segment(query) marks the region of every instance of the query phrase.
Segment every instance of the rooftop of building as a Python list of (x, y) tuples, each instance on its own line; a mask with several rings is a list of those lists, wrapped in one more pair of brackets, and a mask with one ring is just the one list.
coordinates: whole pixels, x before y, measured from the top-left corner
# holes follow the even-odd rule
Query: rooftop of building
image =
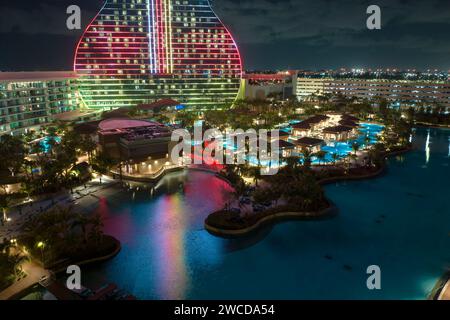
[(341, 117), (342, 120), (347, 120), (355, 122), (358, 122), (359, 120), (360, 119), (356, 117), (348, 114), (343, 114)]
[(348, 132), (352, 130), (353, 130), (353, 128), (348, 126), (340, 125), (339, 126), (329, 127), (323, 129), (323, 132), (326, 133), (337, 133)]
[(308, 137), (303, 137), (293, 142), (297, 145), (301, 146), (305, 146), (310, 147), (320, 145), (324, 143), (325, 141), (321, 139), (314, 138)]
[(282, 149), (289, 149), (294, 148), (295, 145), (294, 144), (284, 140), (278, 140), (279, 148)]
[(70, 111), (57, 114), (54, 115), (54, 118), (61, 121), (72, 121), (77, 120), (81, 118), (92, 116), (93, 116), (98, 112), (94, 110), (89, 111), (77, 110), (73, 110), (75, 111)]
[(100, 134), (104, 136), (113, 135), (119, 135), (123, 139), (130, 142), (133, 141), (153, 139), (166, 137), (170, 137), (171, 133), (170, 129), (161, 123), (143, 120), (125, 119), (108, 119), (100, 122), (98, 126)]
[(316, 124), (321, 122), (324, 121), (328, 120), (330, 118), (326, 115), (315, 115), (313, 116), (308, 118), (303, 121), (304, 122), (312, 124)]
[(360, 126), (355, 122), (350, 120), (340, 120), (339, 123), (341, 125), (349, 127), (356, 127)]
[(311, 125), (307, 122), (302, 122), (292, 125), (292, 128), (294, 129), (303, 130), (301, 129), (306, 130), (307, 130), (311, 129)]
[[(278, 130), (278, 137), (288, 137), (290, 136), (289, 132), (284, 131), (282, 130)], [(271, 138), (272, 134), (272, 132), (270, 129), (267, 133), (267, 137), (270, 138)]]
[(0, 72), (0, 82), (9, 82), (42, 81), (60, 80), (75, 79), (79, 77), (75, 72), (71, 71), (34, 71), (32, 72)]
[(102, 131), (111, 131), (123, 129), (129, 129), (143, 127), (150, 127), (148, 126), (155, 127), (161, 126), (163, 125), (156, 122), (154, 122), (143, 120), (138, 120), (123, 118), (116, 118), (114, 119), (110, 119), (104, 120), (99, 123), (99, 129)]
[(78, 134), (91, 135), (97, 133), (99, 126), (100, 120), (96, 121), (81, 123), (74, 126), (74, 131), (78, 133)]
[(159, 100), (149, 104), (141, 104), (136, 107), (140, 110), (151, 110), (160, 108), (171, 107), (175, 107), (180, 105), (181, 103), (175, 100), (171, 99), (163, 99)]
[(122, 138), (123, 139), (130, 142), (134, 141), (145, 140), (149, 140), (161, 138), (167, 138), (171, 136), (171, 131), (166, 127), (162, 125), (158, 126), (150, 126), (134, 128), (122, 129), (126, 132)]

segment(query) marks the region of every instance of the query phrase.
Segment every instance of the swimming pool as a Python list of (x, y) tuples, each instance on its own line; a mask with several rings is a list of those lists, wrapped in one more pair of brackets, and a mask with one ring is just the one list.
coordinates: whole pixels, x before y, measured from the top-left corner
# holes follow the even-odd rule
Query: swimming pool
[[(355, 139), (351, 139), (347, 141), (339, 142), (327, 142), (326, 146), (323, 146), (321, 149), (327, 153), (324, 162), (333, 162), (332, 155), (336, 153), (339, 156), (338, 159), (341, 159), (345, 157), (350, 153), (353, 152), (352, 145), (356, 142), (362, 148), (372, 145), (378, 142), (379, 134), (384, 130), (384, 126), (378, 124), (366, 123), (361, 123), (360, 126), (358, 135)], [(312, 163), (318, 163), (318, 159), (314, 158)]]
[(61, 138), (57, 136), (55, 137), (46, 137), (42, 139), (39, 143), (43, 151), (43, 152), (47, 153), (51, 151), (51, 147), (52, 148), (50, 143), (52, 140), (56, 142), (55, 143), (59, 144), (61, 142)]
[[(450, 193), (450, 130), (418, 129), (413, 136), (414, 150), (406, 155), (390, 159), (387, 173), (379, 178), (365, 181), (332, 184), (326, 187), (326, 194), (339, 208), (339, 215), (329, 220), (302, 222), (296, 221), (279, 224), (247, 239), (227, 240), (213, 237), (204, 230), (203, 221), (209, 213), (222, 207), (224, 182), (209, 174), (198, 172), (186, 172), (173, 174), (162, 180), (154, 197), (145, 192), (134, 194), (124, 191), (115, 195), (102, 198), (94, 208), (104, 216), (105, 231), (122, 241), (122, 249), (118, 256), (102, 264), (83, 268), (83, 284), (94, 288), (107, 282), (113, 282), (142, 299), (424, 299), (450, 263), (450, 205), (447, 198)], [(380, 266), (382, 291), (369, 291), (366, 286), (366, 267), (374, 264)]]

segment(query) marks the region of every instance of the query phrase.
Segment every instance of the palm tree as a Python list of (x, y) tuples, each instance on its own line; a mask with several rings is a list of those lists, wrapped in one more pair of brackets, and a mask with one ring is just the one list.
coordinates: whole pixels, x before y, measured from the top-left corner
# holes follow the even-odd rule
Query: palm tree
[(327, 153), (326, 151), (321, 150), (317, 152), (313, 155), (318, 159), (319, 162), (319, 166), (323, 161), (325, 161)]
[(237, 200), (239, 208), (241, 209), (242, 207), (242, 203), (241, 205), (240, 199), (245, 193), (247, 188), (246, 184), (242, 180), (234, 184), (233, 185), (233, 191), (232, 193), (234, 198)]
[(339, 154), (336, 152), (334, 153), (333, 154), (332, 152), (331, 157), (333, 161), (333, 164), (337, 164), (336, 163), (339, 158)]
[(90, 221), (91, 228), (90, 235), (89, 233), (90, 238), (94, 240), (97, 246), (101, 243), (103, 236), (103, 226), (104, 226), (102, 218), (100, 214), (97, 214), (92, 217)]
[(4, 195), (0, 196), (0, 207), (2, 210), (3, 215), (2, 220), (2, 224), (7, 222), (8, 218), (7, 216), (7, 212), (10, 206), (10, 199), (8, 195)]
[(371, 140), (369, 135), (367, 134), (364, 139), (364, 140), (366, 147), (370, 145)]
[(255, 186), (258, 187), (258, 183), (261, 178), (262, 178), (261, 171), (261, 167), (257, 166), (259, 167), (251, 167), (249, 171), (249, 173), (253, 179), (255, 183)]
[(16, 279), (19, 278), (20, 274), (22, 271), (22, 267), (23, 263), (29, 261), (29, 258), (26, 256), (20, 253), (12, 255), (9, 256), (9, 258), (10, 262), (13, 264), (14, 268), (14, 275)]
[(91, 220), (88, 216), (84, 215), (86, 214), (78, 213), (75, 220), (72, 225), (73, 227), (80, 226), (82, 231), (83, 237), (83, 241), (85, 245), (88, 241), (88, 238), (87, 227), (91, 221)]
[(283, 160), (285, 161), (288, 168), (293, 169), (297, 169), (299, 167), (300, 163), (300, 157), (296, 156), (290, 156), (288, 157), (287, 157)]
[(301, 155), (302, 153), (303, 167), (306, 168), (310, 168), (312, 162), (311, 158), (312, 154), (309, 148), (302, 148)]
[(97, 146), (96, 142), (91, 139), (90, 137), (85, 137), (87, 138), (82, 139), (80, 145), (81, 149), (88, 155), (88, 160), (91, 161), (92, 157), (92, 153), (96, 150)]
[(352, 149), (355, 155), (357, 154), (357, 152), (360, 148), (360, 146), (358, 142), (354, 142), (352, 145)]
[(110, 158), (109, 156), (102, 152), (102, 153), (97, 154), (93, 160), (92, 167), (93, 170), (100, 174), (100, 183), (102, 183), (102, 175), (104, 175), (108, 174), (111, 169), (114, 165), (114, 159)]
[[(350, 154), (349, 157), (352, 161), (353, 160), (356, 165), (357, 162), (357, 155), (355, 154)], [(350, 165), (350, 160), (349, 163)]]

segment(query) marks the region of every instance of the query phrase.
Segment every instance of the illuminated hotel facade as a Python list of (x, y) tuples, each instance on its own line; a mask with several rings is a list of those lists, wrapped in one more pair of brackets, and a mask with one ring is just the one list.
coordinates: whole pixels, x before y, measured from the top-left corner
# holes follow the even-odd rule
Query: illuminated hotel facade
[(79, 106), (79, 102), (77, 90), (77, 77), (75, 73), (71, 72), (0, 72), (0, 135), (9, 134), (20, 134), (32, 129), (36, 129), (43, 125), (51, 122), (60, 115), (68, 112), (77, 110)]
[(450, 82), (430, 81), (387, 80), (379, 79), (344, 79), (322, 78), (297, 78), (297, 98), (300, 100), (305, 100), (314, 95), (318, 96), (326, 94), (341, 94), (348, 97), (356, 97), (360, 99), (373, 99), (379, 97), (384, 98), (391, 102), (400, 104), (400, 106), (422, 106), (439, 105), (448, 109), (450, 108)]
[(242, 63), (238, 48), (230, 33), (213, 11), (208, 0), (108, 0), (97, 16), (87, 28), (77, 47), (74, 64), (74, 70), (79, 76), (79, 90), (83, 105), (89, 109), (106, 110), (152, 102), (159, 99), (170, 98), (196, 110), (231, 106), (238, 95), (242, 76)]

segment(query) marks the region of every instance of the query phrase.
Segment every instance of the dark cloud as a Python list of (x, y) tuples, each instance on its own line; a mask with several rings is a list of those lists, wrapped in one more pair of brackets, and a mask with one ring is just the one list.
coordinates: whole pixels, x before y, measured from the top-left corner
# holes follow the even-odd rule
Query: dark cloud
[[(436, 68), (450, 69), (450, 0), (379, 0), (375, 1), (355, 0), (212, 0), (213, 8), (222, 20), (231, 30), (241, 48), (246, 68), (329, 68), (345, 66), (398, 67)], [(65, 29), (66, 7), (72, 4), (78, 4), (83, 10), (83, 24), (87, 25), (103, 4), (102, 0), (24, 0), (20, 1), (9, 1), (0, 8), (0, 41), (7, 44), (8, 50), (0, 50), (0, 69), (38, 69), (71, 68), (73, 52), (80, 33)], [(382, 9), (382, 30), (370, 31), (366, 29), (366, 6), (377, 3)], [(41, 60), (45, 56), (50, 58)]]

